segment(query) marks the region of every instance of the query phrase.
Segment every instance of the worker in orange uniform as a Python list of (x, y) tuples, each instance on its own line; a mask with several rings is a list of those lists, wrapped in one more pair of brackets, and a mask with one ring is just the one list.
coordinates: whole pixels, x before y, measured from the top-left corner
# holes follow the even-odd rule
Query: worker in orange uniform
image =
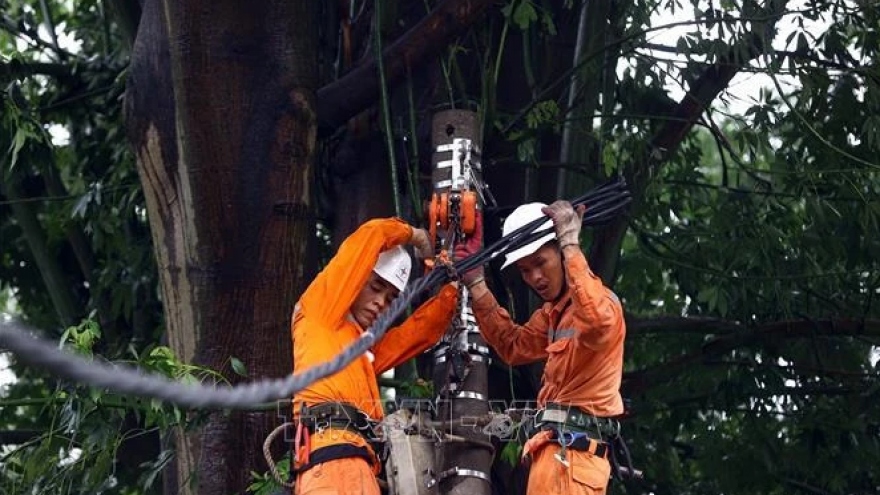
[[(399, 326), (390, 330), (371, 349), (339, 372), (307, 387), (293, 396), (293, 410), (297, 423), (294, 449), (296, 477), (295, 493), (301, 495), (333, 493), (380, 495), (377, 479), (381, 464), (370, 442), (373, 438), (373, 428), (384, 416), (377, 379), (378, 375), (421, 353), (438, 341), (450, 324), (457, 302), (456, 284), (447, 284)], [(407, 284), (412, 268), (412, 260), (401, 244), (413, 245), (418, 253), (428, 258), (433, 250), (427, 233), (398, 219), (372, 219), (360, 227), (343, 242), (336, 254), (305, 291), (294, 309), (292, 320), (293, 357), (295, 374), (332, 360), (369, 328)]]
[[(531, 464), (527, 488), (527, 494), (605, 494), (610, 476), (609, 441), (619, 435), (619, 425), (614, 418), (625, 411), (619, 390), (622, 376), (625, 325), (622, 307), (618, 299), (590, 269), (579, 243), (584, 207), (575, 210), (567, 201), (558, 201), (548, 206), (541, 203), (524, 204), (513, 211), (505, 220), (502, 231), (506, 235), (539, 218), (550, 217), (542, 228), (554, 226), (546, 235), (507, 254), (502, 269), (512, 265), (517, 268), (523, 280), (545, 302), (524, 325), (516, 324), (498, 303), (485, 282), (482, 267), (463, 274), (462, 280), (470, 289), (473, 309), (482, 335), (504, 361), (514, 366), (547, 359), (537, 400), (536, 431), (525, 445), (523, 455)], [(482, 233), (480, 224), (472, 241), (456, 247), (457, 258), (467, 257), (479, 249)]]

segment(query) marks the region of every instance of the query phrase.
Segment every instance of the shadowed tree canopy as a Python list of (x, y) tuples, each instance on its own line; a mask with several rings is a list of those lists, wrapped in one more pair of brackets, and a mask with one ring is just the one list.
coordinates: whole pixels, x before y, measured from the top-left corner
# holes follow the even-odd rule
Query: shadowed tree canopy
[[(522, 202), (574, 197), (611, 177), (625, 176), (635, 199), (628, 213), (582, 236), (591, 266), (623, 300), (628, 324), (623, 392), (629, 404), (623, 432), (645, 480), (612, 483), (611, 493), (698, 494), (867, 494), (880, 492), (880, 409), (877, 405), (880, 275), (880, 6), (856, 0), (608, 1), (585, 0), (260, 2), (169, 0), (0, 1), (0, 306), (50, 337), (97, 358), (129, 362), (179, 379), (234, 383), (283, 375), (291, 369), (289, 322), (294, 301), (341, 240), (368, 217), (396, 215), (423, 225), (422, 204), (431, 191), (431, 116), (449, 108), (477, 111), (482, 134), (484, 178), (499, 203), (486, 208), (486, 242), (496, 239), (505, 214)], [(0, 489), (5, 493), (267, 493), (262, 443), (285, 409), (230, 412), (187, 411), (65, 383), (0, 353), (0, 378), (7, 363), (17, 380), (0, 388)], [(507, 368), (496, 359), (489, 375), (492, 399), (533, 399), (540, 379), (540, 365)], [(527, 318), (536, 303), (517, 279), (491, 266), (491, 282), (519, 320)], [(493, 492), (518, 494), (521, 471), (509, 464), (510, 449), (497, 449)]]

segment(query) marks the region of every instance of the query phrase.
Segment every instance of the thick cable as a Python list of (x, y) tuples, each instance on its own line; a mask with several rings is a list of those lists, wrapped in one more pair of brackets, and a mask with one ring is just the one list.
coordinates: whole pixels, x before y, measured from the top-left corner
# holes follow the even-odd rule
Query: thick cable
[[(549, 218), (542, 217), (520, 228), (468, 258), (457, 261), (448, 269), (438, 269), (409, 285), (359, 338), (331, 360), (282, 379), (267, 379), (231, 386), (181, 383), (160, 375), (146, 373), (136, 368), (105, 362), (91, 360), (60, 350), (54, 342), (29, 335), (22, 324), (9, 318), (0, 321), (0, 348), (13, 352), (19, 361), (37, 368), (45, 369), (62, 378), (123, 394), (153, 398), (185, 407), (203, 409), (248, 409), (277, 400), (287, 400), (297, 392), (317, 381), (338, 372), (370, 349), (374, 343), (383, 337), (395, 319), (399, 317), (417, 294), (455, 278), (458, 274), (486, 263), (499, 256), (520, 247), (545, 234), (549, 229), (539, 229)], [(582, 196), (571, 201), (573, 206), (591, 204), (583, 222), (588, 224), (609, 218), (617, 213), (631, 201), (623, 180), (616, 180), (602, 185)]]
[(278, 400), (288, 400), (292, 395), (313, 383), (339, 371), (363, 354), (383, 335), (396, 317), (400, 315), (416, 294), (435, 284), (441, 272), (436, 271), (410, 285), (377, 319), (371, 327), (333, 359), (282, 379), (266, 379), (233, 386), (226, 386), (198, 384), (184, 384), (156, 374), (148, 374), (135, 368), (104, 362), (87, 360), (79, 356), (61, 350), (51, 341), (30, 336), (21, 324), (11, 319), (0, 321), (0, 347), (15, 353), (18, 361), (35, 367), (49, 370), (55, 375), (66, 379), (119, 393), (152, 398), (191, 408), (213, 408), (246, 409), (256, 404)]
[[(499, 256), (523, 246), (537, 239), (551, 231), (552, 226), (540, 228), (548, 221), (548, 217), (543, 216), (517, 229), (476, 253), (466, 258), (456, 261), (453, 266), (456, 272), (462, 273), (487, 263)], [(625, 187), (625, 181), (620, 179), (606, 183), (587, 193), (571, 201), (572, 206), (590, 205), (584, 216), (583, 224), (593, 226), (603, 223), (616, 215), (632, 201)]]

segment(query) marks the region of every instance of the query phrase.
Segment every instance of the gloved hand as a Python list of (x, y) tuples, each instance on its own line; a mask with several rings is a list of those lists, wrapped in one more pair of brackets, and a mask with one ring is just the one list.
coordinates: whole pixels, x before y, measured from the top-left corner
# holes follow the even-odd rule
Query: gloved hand
[(417, 257), (421, 259), (428, 259), (433, 258), (434, 254), (433, 246), (429, 235), (426, 230), (420, 228), (412, 227), (412, 233), (408, 244), (413, 246)]
[(579, 234), (581, 229), (583, 216), (587, 208), (581, 204), (576, 211), (568, 201), (559, 200), (546, 207), (542, 208), (542, 212), (550, 217), (555, 227), (556, 235), (560, 248), (563, 248), (568, 245), (579, 245)]
[[(475, 220), (475, 228), (473, 233), (463, 242), (457, 244), (454, 249), (454, 255), (456, 261), (466, 258), (476, 253), (482, 248), (483, 228), (482, 216), (481, 212), (477, 212)], [(465, 285), (469, 287), (483, 280), (484, 280), (484, 268), (480, 266), (460, 275), (461, 280)]]

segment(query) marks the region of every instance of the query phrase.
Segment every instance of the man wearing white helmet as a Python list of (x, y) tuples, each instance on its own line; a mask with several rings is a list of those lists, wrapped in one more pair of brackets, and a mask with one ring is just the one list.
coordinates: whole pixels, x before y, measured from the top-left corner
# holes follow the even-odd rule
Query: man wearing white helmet
[[(325, 493), (380, 495), (375, 476), (382, 467), (371, 444), (371, 425), (382, 420), (384, 413), (376, 376), (419, 354), (437, 342), (449, 326), (456, 306), (457, 289), (449, 283), (399, 326), (390, 330), (371, 350), (334, 375), (318, 381), (296, 394), (293, 400), (293, 413), (298, 422), (295, 443), (296, 494)], [(297, 373), (332, 360), (369, 328), (406, 286), (412, 269), (411, 257), (401, 245), (412, 245), (420, 257), (431, 257), (433, 249), (427, 233), (398, 219), (374, 219), (365, 223), (344, 241), (336, 254), (305, 291), (294, 309), (291, 328), (294, 369)]]
[[(540, 296), (544, 303), (523, 325), (516, 324), (498, 303), (485, 282), (482, 267), (464, 274), (462, 280), (471, 290), (472, 304), (480, 330), (486, 340), (506, 363), (517, 365), (546, 360), (538, 402), (539, 412), (536, 418), (536, 432), (525, 445), (523, 454), (531, 463), (527, 492), (531, 494), (581, 494), (600, 495), (605, 493), (611, 472), (608, 441), (618, 436), (619, 425), (613, 418), (625, 412), (619, 391), (622, 374), (625, 326), (622, 308), (618, 299), (590, 269), (579, 243), (584, 207), (575, 210), (568, 202), (558, 201), (550, 205), (532, 203), (521, 205), (508, 216), (503, 225), (503, 236), (539, 218), (550, 217), (542, 228), (549, 229), (548, 233), (533, 242), (507, 254), (503, 267), (515, 266), (526, 284)], [(475, 253), (481, 241), (480, 221), (473, 241), (457, 247), (456, 254), (459, 259)]]

